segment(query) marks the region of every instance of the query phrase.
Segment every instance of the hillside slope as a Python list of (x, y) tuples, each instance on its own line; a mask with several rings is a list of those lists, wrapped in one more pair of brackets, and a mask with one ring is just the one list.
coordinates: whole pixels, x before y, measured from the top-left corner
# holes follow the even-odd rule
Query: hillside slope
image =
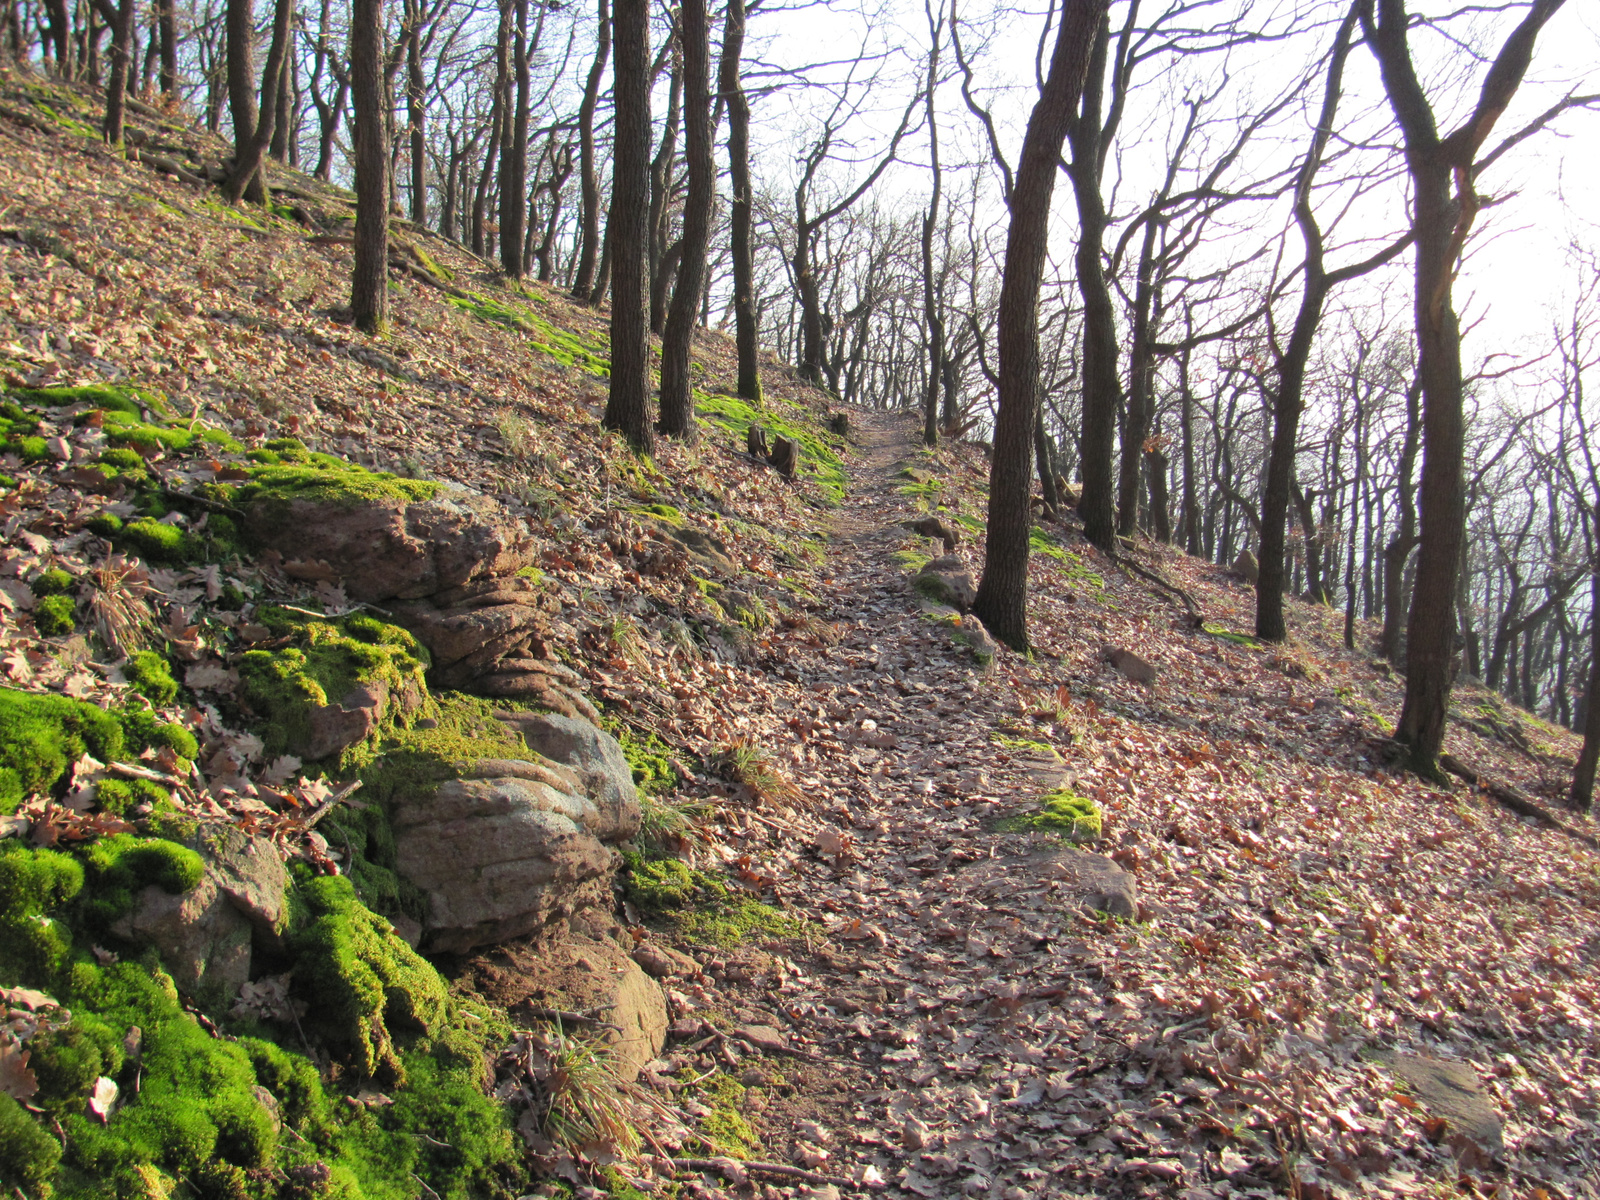
[[(1036, 658), (986, 652), (908, 585), (930, 548), (900, 523), (933, 512), (961, 531), (968, 563), (981, 563), (984, 459), (974, 446), (922, 452), (905, 414), (850, 412), (850, 442), (825, 431), (829, 404), (773, 364), (767, 412), (729, 398), (730, 347), (714, 334), (700, 340), (702, 441), (639, 463), (602, 433), (604, 319), (536, 285), (513, 290), (459, 248), (402, 227), (391, 338), (370, 342), (341, 320), (349, 261), (340, 196), (285, 172), (276, 212), (225, 209), (208, 190), (106, 152), (67, 93), (0, 78), (0, 349), (9, 403), (0, 495), (0, 665), (12, 688), (120, 704), (138, 681), (116, 654), (94, 595), (63, 615), (36, 585), (47, 568), (83, 581), (115, 552), (141, 560), (159, 648), (186, 687), (156, 706), (200, 735), (206, 787), (309, 778), (260, 754), (216, 755), (250, 734), (232, 704), (251, 603), (269, 599), (321, 614), (353, 609), (340, 579), (296, 577), (220, 536), (222, 512), (179, 505), (140, 537), (130, 496), (151, 483), (192, 495), (303, 451), (479, 492), (534, 542), (547, 651), (652, 765), (660, 838), (686, 870), (635, 862), (623, 888), (625, 936), (687, 953), (693, 964), (666, 974), (675, 1041), (642, 1077), (658, 1099), (653, 1152), (618, 1164), (639, 1188), (677, 1177), (686, 1194), (859, 1187), (916, 1195), (1431, 1195), (1600, 1196), (1600, 1048), (1593, 1025), (1600, 957), (1600, 858), (1585, 841), (1528, 822), (1464, 788), (1440, 792), (1388, 767), (1383, 739), (1401, 695), (1386, 665), (1342, 649), (1336, 614), (1292, 603), (1289, 647), (1249, 640), (1250, 592), (1221, 570), (1160, 547), (1137, 556), (1195, 596), (1208, 623), (1198, 632), (1166, 594), (1103, 559), (1067, 526), (1038, 529), (1032, 579)], [(1468, 685), (1458, 694), (1449, 748), (1488, 775), (1554, 804), (1576, 741)], [(437, 961), (461, 998), (500, 1013), (521, 1001), (517, 948)], [(106, 454), (104, 393), (45, 396), (31, 389), (107, 384), (128, 388), (134, 424), (158, 392), (172, 408), (125, 460)], [(750, 419), (801, 437), (806, 466), (793, 486), (741, 452)], [(202, 165), (224, 149), (191, 132), (136, 117), (151, 156)], [(1481, 1108), (1448, 1112), (1422, 1062), (1466, 1065)], [(1106, 662), (1107, 646), (1141, 655), (1159, 676), (1137, 684)], [(547, 1169), (590, 1170), (534, 1142)], [(1600, 825), (1562, 815), (1591, 840)]]

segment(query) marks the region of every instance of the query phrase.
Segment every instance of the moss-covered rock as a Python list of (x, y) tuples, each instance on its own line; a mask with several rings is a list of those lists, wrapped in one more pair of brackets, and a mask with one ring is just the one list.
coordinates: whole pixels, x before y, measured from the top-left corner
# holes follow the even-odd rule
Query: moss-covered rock
[(11, 689), (0, 689), (0, 814), (11, 813), (26, 795), (50, 790), (70, 764), (86, 753), (104, 762), (121, 757), (125, 743), (124, 728), (116, 716), (89, 704), (58, 695), (28, 693)]
[(59, 568), (49, 568), (39, 573), (30, 583), (30, 588), (36, 596), (41, 598), (67, 594), (73, 588), (74, 578), (67, 572)]
[(432, 967), (395, 934), (391, 926), (360, 903), (348, 878), (327, 876), (304, 885), (299, 892), (313, 919), (295, 938), (298, 982), (316, 1002), (311, 1021), (347, 1053), (360, 1074), (404, 1084), (406, 1072), (395, 1039), (396, 1031), (429, 1037), (441, 1030), (448, 1008), (444, 985)]
[(240, 659), (241, 698), (265, 723), (265, 740), (269, 754), (289, 752), (314, 761), (340, 755), (340, 763), (350, 767), (369, 755), (371, 739), (405, 728), (431, 708), (425, 684), (426, 652), (408, 632), (361, 613), (337, 620), (317, 620), (272, 607), (259, 610), (256, 619), (290, 644), (275, 649), (249, 651)]
[(153, 651), (138, 651), (133, 654), (123, 669), (124, 675), (134, 692), (143, 696), (157, 706), (171, 705), (178, 695), (178, 684), (171, 672), (170, 665), (163, 656)]

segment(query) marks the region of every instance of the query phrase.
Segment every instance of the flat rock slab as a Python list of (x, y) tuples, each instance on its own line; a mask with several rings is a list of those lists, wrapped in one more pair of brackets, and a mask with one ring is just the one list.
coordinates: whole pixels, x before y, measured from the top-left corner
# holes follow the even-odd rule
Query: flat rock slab
[(1393, 1073), (1408, 1084), (1418, 1100), (1431, 1115), (1449, 1123), (1445, 1140), (1452, 1141), (1455, 1136), (1465, 1136), (1490, 1155), (1498, 1156), (1504, 1153), (1503, 1126), (1498, 1112), (1481, 1088), (1476, 1072), (1469, 1064), (1422, 1056), (1408, 1057), (1385, 1055), (1383, 1060)]
[(1106, 856), (1059, 846), (1005, 859), (989, 860), (969, 868), (970, 883), (980, 887), (986, 884), (1002, 884), (1017, 891), (1042, 889), (1052, 882), (1059, 882), (1088, 908), (1129, 919), (1136, 918), (1138, 911), (1137, 887), (1134, 878)]

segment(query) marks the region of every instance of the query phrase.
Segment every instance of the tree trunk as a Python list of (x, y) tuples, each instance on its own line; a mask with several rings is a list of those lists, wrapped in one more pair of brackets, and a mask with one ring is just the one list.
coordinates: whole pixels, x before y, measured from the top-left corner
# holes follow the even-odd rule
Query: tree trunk
[(356, 210), (351, 307), (357, 327), (370, 334), (382, 333), (387, 323), (387, 272), (389, 209), (389, 153), (384, 97), (382, 53), (383, 0), (351, 0), (350, 68), (354, 108), (354, 142)]
[[(935, 101), (938, 78), (938, 61), (942, 35), (942, 16), (935, 21), (929, 4), (928, 17), (931, 39), (925, 90), (925, 117), (929, 131), (931, 193), (921, 230), (921, 256), (924, 317), (927, 329), (929, 367), (923, 399), (923, 442), (930, 447), (937, 445), (939, 433), (938, 410), (940, 390), (942, 383), (945, 333), (933, 265), (933, 241), (938, 219), (942, 188), (942, 180)], [(1052, 493), (1047, 488), (1047, 501)]]
[(580, 242), (577, 271), (571, 295), (579, 301), (591, 300), (600, 241), (600, 192), (596, 158), (594, 130), (595, 111), (611, 47), (611, 20), (608, 9), (608, 0), (597, 0), (598, 12), (596, 53), (588, 75), (579, 111)]
[(112, 34), (111, 58), (106, 95), (103, 134), (108, 144), (119, 147), (123, 139), (126, 98), (130, 73), (136, 0), (122, 0), (114, 9), (109, 0), (97, 0), (97, 4)]
[[(659, 148), (650, 166), (650, 203), (647, 221), (647, 275), (651, 300), (650, 311), (650, 330), (659, 337), (664, 327), (670, 286), (670, 276), (677, 259), (670, 260), (671, 199), (678, 132), (682, 114), (683, 70), (680, 56), (670, 75), (668, 107)], [(674, 37), (679, 35), (679, 22), (675, 22)]]
[(1145, 224), (1136, 276), (1128, 383), (1119, 463), (1117, 533), (1131, 537), (1136, 527), (1142, 470), (1154, 404), (1155, 353), (1153, 345), (1158, 308), (1153, 266), (1160, 222), (1152, 217)]
[(683, 52), (685, 151), (687, 159), (688, 181), (677, 280), (662, 342), (660, 401), (662, 431), (669, 436), (692, 440), (695, 431), (689, 370), (692, 341), (703, 282), (716, 187), (709, 71), (709, 34), (705, 0), (681, 0), (680, 33)]
[[(236, 156), (230, 172), (226, 193), (231, 203), (238, 203), (243, 197), (253, 203), (266, 203), (266, 193), (260, 165), (271, 140), (277, 116), (281, 77), (287, 59), (294, 0), (276, 0), (272, 39), (261, 81), (259, 110), (255, 105), (253, 97), (249, 108), (256, 109), (256, 124), (241, 133), (239, 108), (235, 106), (235, 136)], [(232, 61), (230, 55), (230, 91), (232, 87)]]
[(603, 421), (606, 428), (620, 430), (637, 453), (649, 453), (653, 444), (648, 405), (650, 367), (646, 302), (645, 261), (649, 198), (650, 106), (649, 0), (617, 0), (614, 19), (616, 51), (614, 155), (611, 216), (608, 225), (612, 277), (610, 394)]
[(759, 319), (755, 303), (752, 237), (753, 197), (749, 157), (750, 108), (741, 81), (741, 59), (746, 20), (744, 0), (728, 0), (718, 81), (719, 93), (727, 108), (729, 124), (728, 147), (731, 192), (730, 225), (736, 348), (738, 365), (737, 394), (759, 405), (762, 399), (758, 355)]
[(1575, 768), (1568, 800), (1574, 808), (1587, 813), (1591, 808), (1597, 764), (1600, 760), (1600, 570), (1592, 576), (1591, 597), (1591, 657), (1589, 677), (1583, 703), (1583, 743)]
[(1082, 421), (1080, 455), (1083, 492), (1079, 507), (1086, 537), (1103, 552), (1114, 553), (1116, 481), (1114, 471), (1117, 416), (1121, 401), (1115, 317), (1102, 259), (1102, 244), (1107, 221), (1100, 185), (1101, 98), (1109, 40), (1108, 26), (1102, 21), (1096, 34), (1082, 95), (1081, 111), (1071, 123), (1070, 136), (1072, 154), (1067, 173), (1073, 185), (1079, 216), (1079, 235), (1075, 260), (1083, 304)]
[(410, 150), (410, 203), (411, 220), (420, 228), (426, 228), (428, 217), (426, 178), (426, 115), (425, 78), (423, 69), (421, 0), (408, 0), (407, 24), (410, 30), (407, 47), (407, 77), (406, 92)]
[(1047, 79), (1030, 116), (1010, 198), (1010, 220), (999, 308), (999, 398), (990, 482), (985, 567), (973, 610), (992, 634), (1018, 652), (1028, 651), (1027, 594), (1030, 518), (1031, 446), (1039, 373), (1037, 303), (1047, 246), (1050, 208), (1061, 150), (1085, 86), (1086, 66), (1106, 24), (1108, 0), (1063, 0), (1061, 21)]
[(252, 137), (258, 123), (254, 53), (255, 30), (253, 0), (227, 0), (225, 17), (226, 67), (229, 106), (236, 152)]
[(506, 107), (511, 119), (503, 126), (500, 175), (500, 257), (502, 269), (509, 278), (520, 279), (523, 273), (525, 229), (527, 210), (527, 139), (530, 117), (530, 98), (531, 86), (529, 62), (528, 0), (507, 0), (511, 14), (509, 33), (510, 73), (507, 86), (514, 89), (514, 98), (508, 91)]

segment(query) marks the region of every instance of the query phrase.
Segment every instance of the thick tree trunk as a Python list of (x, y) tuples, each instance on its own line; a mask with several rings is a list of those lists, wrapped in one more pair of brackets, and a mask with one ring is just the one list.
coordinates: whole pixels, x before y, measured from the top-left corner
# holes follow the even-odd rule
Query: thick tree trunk
[(607, 0), (597, 0), (598, 14), (596, 53), (588, 75), (578, 115), (579, 138), (580, 216), (579, 252), (577, 271), (572, 290), (573, 298), (582, 301), (590, 300), (595, 279), (596, 260), (600, 245), (600, 190), (596, 158), (594, 130), (595, 113), (604, 74), (610, 54), (612, 29)]
[(1027, 625), (1027, 577), (1030, 517), (1031, 449), (1039, 375), (1037, 304), (1047, 246), (1050, 208), (1061, 150), (1085, 86), (1086, 67), (1107, 19), (1108, 0), (1063, 0), (1061, 21), (1047, 79), (1029, 118), (1010, 200), (1010, 222), (998, 316), (999, 398), (990, 482), (985, 567), (973, 610), (994, 636), (1019, 652), (1029, 649)]
[(649, 194), (650, 106), (649, 0), (617, 0), (614, 17), (616, 54), (615, 87), (615, 127), (612, 207), (608, 230), (612, 267), (613, 299), (611, 309), (611, 373), (609, 398), (603, 421), (606, 428), (619, 430), (638, 453), (648, 453), (654, 445), (648, 409), (650, 367), (645, 287), (645, 260)]
[(755, 301), (752, 237), (753, 198), (749, 156), (750, 109), (741, 81), (741, 59), (745, 30), (745, 0), (727, 0), (718, 82), (719, 94), (727, 108), (729, 124), (728, 142), (729, 172), (732, 195), (730, 210), (730, 248), (732, 261), (735, 338), (738, 365), (737, 394), (759, 404), (761, 399), (758, 351), (759, 319)]
[(115, 9), (109, 0), (96, 0), (101, 13), (112, 33), (112, 40), (103, 126), (103, 134), (108, 145), (119, 146), (123, 140), (126, 100), (130, 75), (136, 0), (121, 0)]
[(693, 335), (704, 277), (716, 186), (709, 71), (709, 34), (705, 0), (681, 0), (680, 27), (683, 54), (685, 148), (688, 172), (681, 251), (676, 284), (662, 342), (660, 397), (662, 431), (667, 435), (692, 440), (695, 432), (689, 368)]
[(514, 87), (514, 98), (509, 96), (507, 106), (512, 120), (506, 122), (502, 144), (500, 178), (500, 256), (502, 269), (507, 276), (517, 280), (523, 273), (525, 226), (527, 211), (527, 139), (530, 117), (531, 84), (529, 62), (528, 0), (506, 0), (511, 7), (510, 49), (510, 86)]
[(389, 163), (382, 56), (383, 0), (352, 0), (350, 54), (354, 117), (356, 214), (351, 308), (357, 327), (370, 334), (382, 333), (387, 323), (387, 272), (389, 209)]
[(252, 137), (258, 123), (254, 53), (255, 30), (253, 0), (227, 0), (225, 16), (226, 68), (229, 107), (236, 150)]

